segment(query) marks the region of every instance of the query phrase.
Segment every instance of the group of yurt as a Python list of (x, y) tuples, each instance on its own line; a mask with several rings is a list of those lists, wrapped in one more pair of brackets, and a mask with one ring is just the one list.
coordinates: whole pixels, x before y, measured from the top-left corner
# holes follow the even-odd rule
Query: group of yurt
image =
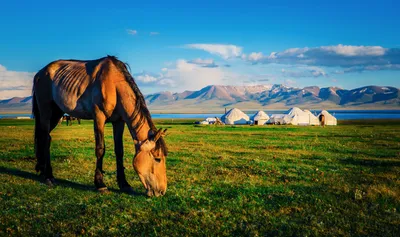
[(294, 107), (283, 114), (273, 114), (270, 116), (263, 111), (260, 110), (250, 117), (239, 109), (235, 108), (231, 109), (222, 116), (220, 120), (216, 117), (217, 118), (208, 118), (200, 124), (213, 124), (217, 121), (227, 125), (244, 125), (248, 124), (253, 125), (264, 125), (268, 124), (285, 125), (310, 125), (314, 126), (337, 125), (337, 119), (327, 111), (323, 109), (316, 117), (311, 111), (307, 110), (302, 110), (296, 107)]

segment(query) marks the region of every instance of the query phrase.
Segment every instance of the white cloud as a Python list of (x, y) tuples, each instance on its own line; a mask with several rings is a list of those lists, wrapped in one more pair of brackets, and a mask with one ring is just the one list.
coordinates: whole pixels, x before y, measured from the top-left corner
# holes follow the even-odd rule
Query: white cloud
[(156, 77), (146, 74), (142, 74), (144, 75), (139, 75), (135, 77), (135, 79), (141, 82), (146, 83), (154, 82), (158, 80)]
[(248, 60), (251, 61), (257, 61), (261, 59), (262, 57), (263, 59), (263, 54), (260, 52), (256, 53), (254, 52), (248, 55)]
[(196, 49), (203, 50), (211, 54), (213, 54), (221, 57), (225, 59), (239, 57), (242, 55), (242, 47), (240, 47), (235, 45), (217, 44), (186, 44), (188, 45), (184, 45), (184, 47), (192, 49)]
[(135, 74), (134, 77), (145, 94), (150, 93), (167, 90), (176, 92), (180, 92), (186, 90), (198, 90), (209, 85), (221, 85), (225, 84), (230, 85), (241, 84), (244, 80), (248, 80), (251, 76), (236, 74), (226, 67), (204, 67), (203, 64), (209, 64), (214, 62), (213, 60), (205, 59), (201, 59), (189, 60), (179, 59), (172, 65), (167, 68), (162, 68), (159, 74), (146, 73), (146, 72)]
[(0, 99), (6, 99), (14, 97), (25, 97), (31, 95), (33, 78), (35, 73), (31, 72), (27, 72), (11, 71), (7, 70), (4, 66), (0, 65)]
[(168, 79), (173, 81), (175, 83), (172, 83), (177, 90), (197, 90), (205, 86), (212, 84), (223, 84), (223, 79), (228, 73), (221, 68), (214, 68), (204, 67), (194, 64), (190, 63), (185, 60), (178, 60), (176, 63), (175, 68), (171, 68), (163, 75), (164, 79)]
[(289, 70), (282, 68), (281, 71), (283, 76), (286, 77), (300, 78), (305, 77), (328, 77), (328, 75), (322, 68), (314, 66), (299, 66), (301, 67), (296, 67), (291, 70)]
[(161, 79), (160, 81), (159, 79), (158, 85), (164, 86), (173, 87), (175, 86), (175, 82), (171, 79)]
[[(270, 59), (274, 59), (278, 56), (275, 55), (278, 53), (274, 52), (271, 52), (269, 56), (266, 58)], [(259, 60), (262, 59), (261, 57)]]
[(198, 59), (189, 60), (188, 63), (194, 64), (204, 67), (208, 67), (212, 68), (214, 67), (218, 67), (218, 66), (214, 61), (213, 59), (206, 59), (196, 58)]
[[(181, 59), (179, 60), (177, 60), (176, 65), (176, 69), (182, 72), (191, 71), (196, 70), (194, 69), (199, 68), (196, 65), (189, 63), (185, 60)], [(173, 70), (175, 69), (170, 69), (169, 72)]]
[[(290, 55), (298, 55), (303, 53), (309, 50), (309, 48), (307, 47), (303, 48), (290, 48), (282, 52), (284, 53), (281, 54)], [(272, 53), (276, 54), (278, 53), (274, 52)]]
[(305, 69), (310, 71), (313, 76), (315, 77), (319, 77), (321, 76), (325, 77), (329, 76), (327, 74), (322, 68), (314, 66), (310, 66), (312, 67), (306, 67)]
[(171, 80), (169, 84), (174, 91), (197, 90), (209, 85), (242, 85), (247, 84), (258, 85), (268, 83), (275, 79), (274, 75), (269, 74), (257, 73), (252, 74), (246, 73), (240, 73), (232, 71), (230, 68), (224, 67), (203, 67), (200, 65), (190, 63), (186, 60), (181, 59), (177, 61), (174, 67), (168, 69), (167, 73), (164, 73), (162, 79), (169, 79)]
[(284, 79), (283, 85), (287, 86), (292, 87), (298, 83), (294, 80), (288, 79), (286, 79), (285, 81)]
[(255, 64), (259, 63), (266, 64), (275, 63), (279, 64), (300, 65), (316, 66), (339, 67), (347, 68), (354, 67), (361, 67), (368, 70), (367, 66), (381, 66), (379, 70), (397, 69), (400, 64), (400, 49), (396, 48), (384, 48), (380, 46), (362, 46), (344, 45), (338, 44), (340, 45), (329, 46), (325, 46), (310, 48), (307, 47), (303, 48), (292, 48), (279, 52), (272, 52), (269, 56), (265, 56), (261, 53), (252, 53), (247, 57), (243, 57), (241, 58)]
[(128, 34), (133, 35), (137, 35), (138, 31), (137, 33), (137, 30), (128, 29), (126, 30)]
[(200, 65), (209, 64), (213, 64), (214, 62), (214, 60), (212, 59), (206, 59), (196, 58), (198, 59), (191, 60), (188, 62)]
[(362, 73), (360, 72), (367, 71), (371, 71), (390, 70), (400, 70), (400, 64), (387, 64), (383, 65), (376, 65), (360, 66), (356, 66), (345, 68), (342, 70), (337, 70), (332, 73), (336, 74), (340, 74), (357, 72)]
[(155, 36), (161, 34), (158, 32), (150, 32), (149, 35), (151, 36)]
[(336, 46), (322, 46), (321, 49), (326, 51), (335, 53), (339, 55), (348, 56), (381, 56), (385, 54), (386, 50), (386, 49), (380, 46), (358, 46), (344, 45), (340, 44)]

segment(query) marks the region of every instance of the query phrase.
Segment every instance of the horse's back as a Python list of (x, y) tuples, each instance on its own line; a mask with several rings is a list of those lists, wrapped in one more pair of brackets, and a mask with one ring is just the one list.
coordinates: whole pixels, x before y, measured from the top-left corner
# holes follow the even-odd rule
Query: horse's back
[[(90, 119), (93, 117), (93, 99), (100, 90), (100, 86), (96, 81), (99, 76), (104, 59), (83, 61), (79, 60), (58, 60), (50, 63), (36, 74), (34, 90), (44, 100), (53, 100), (61, 110), (75, 117)], [(43, 94), (47, 94), (47, 96), (42, 96)]]

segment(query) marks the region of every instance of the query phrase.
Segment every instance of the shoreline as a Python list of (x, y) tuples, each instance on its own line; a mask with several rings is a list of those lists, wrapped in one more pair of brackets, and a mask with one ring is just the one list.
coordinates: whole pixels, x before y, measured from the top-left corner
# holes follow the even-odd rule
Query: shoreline
[[(386, 113), (400, 113), (400, 107), (398, 108), (378, 108), (380, 109), (374, 108), (345, 108), (337, 109), (333, 108), (331, 109), (327, 108), (319, 109), (310, 109), (310, 111), (319, 111), (324, 110), (336, 112), (340, 112), (347, 113), (345, 112), (360, 113), (366, 112), (374, 113), (378, 113), (382, 111)], [(150, 114), (224, 114), (225, 110), (223, 108), (222, 110), (196, 111), (188, 111), (186, 110), (180, 111), (150, 110)], [(243, 112), (248, 113), (252, 113), (261, 110), (266, 112), (270, 111), (277, 112), (287, 112), (290, 108), (288, 109), (256, 109), (242, 110)], [(22, 114), (26, 115), (27, 114), (31, 114), (31, 111), (0, 111), (0, 115), (14, 114), (18, 115)]]
[[(383, 118), (379, 119), (346, 119), (342, 120), (338, 119), (337, 121), (337, 125), (333, 126), (328, 125), (325, 127), (349, 126), (363, 126), (368, 127), (379, 126), (383, 126), (400, 125), (400, 118)], [(159, 118), (154, 118), (153, 121), (159, 126), (175, 124), (186, 125), (205, 126), (203, 127), (213, 126), (217, 125), (198, 125), (200, 124), (195, 125), (194, 122), (198, 121), (198, 118), (177, 118), (173, 119)], [(0, 124), (3, 123), (7, 124), (10, 123), (34, 123), (34, 119), (24, 119), (8, 118), (0, 119)], [(273, 126), (282, 127), (322, 127), (317, 125), (314, 126), (310, 125), (306, 126), (296, 125), (281, 125), (268, 124), (261, 126), (255, 126), (256, 127), (269, 127)], [(255, 125), (250, 125), (225, 125), (225, 127), (229, 127), (233, 126), (238, 127), (254, 127)], [(83, 119), (84, 123), (92, 122), (94, 120), (84, 120)]]

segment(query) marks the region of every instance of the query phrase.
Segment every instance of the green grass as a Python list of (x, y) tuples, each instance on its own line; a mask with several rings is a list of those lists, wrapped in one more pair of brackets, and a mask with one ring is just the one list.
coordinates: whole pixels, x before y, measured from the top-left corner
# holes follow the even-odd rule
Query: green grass
[(137, 192), (134, 196), (119, 192), (116, 180), (111, 124), (106, 127), (105, 181), (111, 192), (103, 195), (94, 191), (93, 179), (95, 166), (93, 124), (89, 120), (78, 126), (59, 126), (52, 133), (53, 140), (51, 149), (53, 170), (58, 184), (54, 189), (41, 184), (34, 170), (35, 161), (33, 149), (33, 121), (0, 120), (0, 235), (42, 236), (101, 235), (185, 236), (210, 235), (240, 236), (245, 235), (255, 236), (278, 235), (314, 236), (318, 235), (343, 236), (373, 235), (378, 236), (400, 236), (400, 123), (367, 123), (360, 122), (332, 127), (260, 126), (205, 126), (193, 125), (191, 120), (158, 120), (156, 125), (168, 129), (169, 134), (166, 138), (170, 153), (167, 160), (168, 189), (166, 196), (159, 198), (146, 198), (145, 191), (132, 167), (133, 143), (127, 130), (125, 132), (125, 166), (128, 180)]

